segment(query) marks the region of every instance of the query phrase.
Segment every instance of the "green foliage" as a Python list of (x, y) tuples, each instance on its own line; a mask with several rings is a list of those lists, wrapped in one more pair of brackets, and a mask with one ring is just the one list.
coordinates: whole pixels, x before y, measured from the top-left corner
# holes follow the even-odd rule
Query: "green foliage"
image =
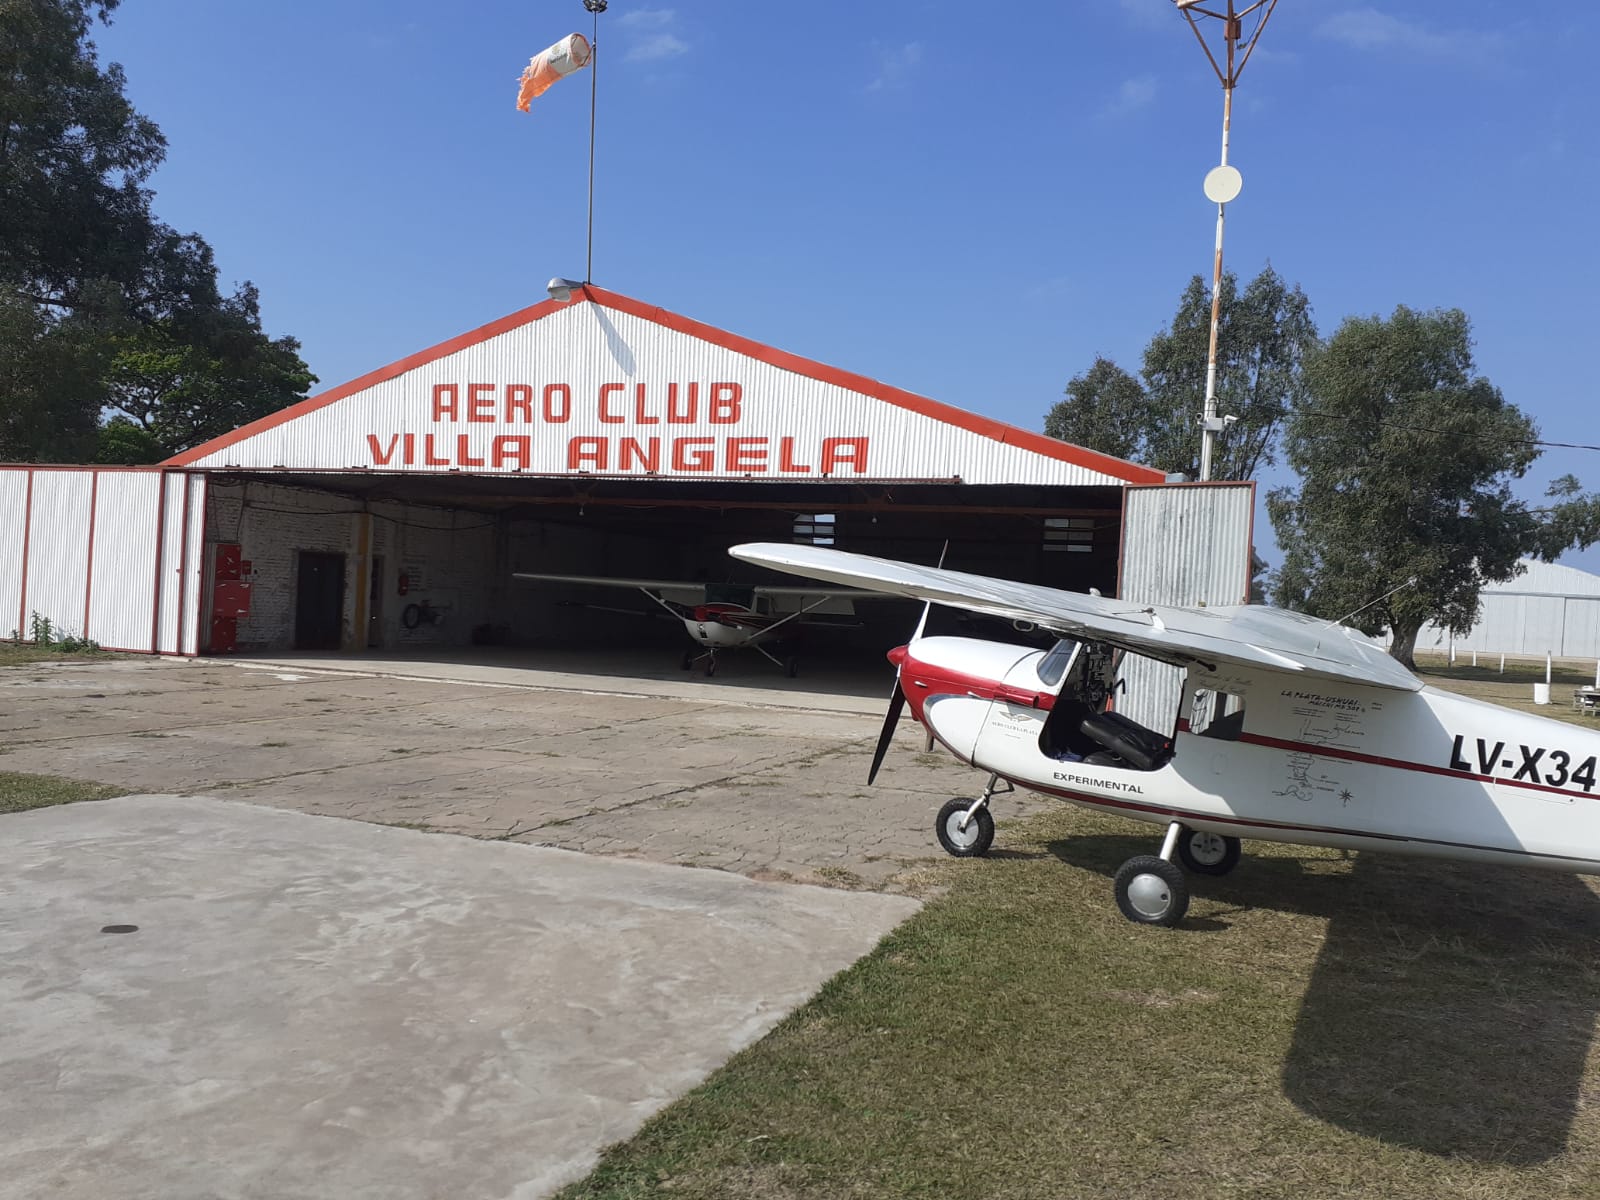
[(211, 312), (182, 321), (165, 319), (131, 328), (112, 341), (114, 353), (108, 371), (109, 405), (147, 434), (164, 458), (300, 400), (315, 379), (298, 355), (299, 342), (290, 337), (271, 339), (261, 330), (257, 290), (248, 282)]
[(0, 438), (0, 461), (81, 462), (94, 451), (100, 410), (107, 394), (101, 377), (109, 356), (103, 328), (92, 316), (55, 313), (15, 294), (0, 283)]
[[(1066, 395), (1046, 416), (1046, 434), (1190, 478), (1198, 478), (1211, 312), (1209, 289), (1198, 275), (1185, 287), (1172, 323), (1154, 336), (1143, 354), (1142, 383), (1111, 361), (1098, 357), (1089, 371), (1069, 382)], [(1298, 286), (1289, 288), (1269, 265), (1239, 294), (1236, 275), (1225, 271), (1220, 290), (1217, 393), (1218, 413), (1236, 418), (1218, 438), (1212, 472), (1214, 479), (1248, 479), (1275, 460), (1276, 438), (1285, 413), (1303, 394), (1303, 362), (1318, 340), (1308, 300)]]
[(1463, 633), (1476, 619), (1482, 586), (1518, 574), (1518, 560), (1539, 539), (1539, 519), (1509, 489), (1538, 456), (1533, 423), (1474, 369), (1468, 318), (1459, 309), (1420, 313), (1402, 306), (1390, 317), (1349, 318), (1306, 366), (1307, 393), (1291, 412), (1284, 437), (1288, 461), (1300, 477), (1299, 486), (1274, 489), (1267, 507), (1286, 557), (1275, 582), (1274, 597), (1279, 604), (1335, 620), (1360, 610), (1352, 622), (1370, 633), (1391, 629), (1394, 657), (1411, 666), (1416, 634), (1426, 621)]
[(1530, 553), (1547, 561), (1553, 561), (1569, 549), (1586, 547), (1600, 540), (1600, 496), (1582, 493), (1579, 481), (1573, 475), (1564, 475), (1553, 481), (1545, 494), (1554, 502), (1540, 511), (1541, 521)]
[(54, 623), (47, 617), (37, 612), (30, 614), (29, 628), (26, 638), (19, 630), (13, 630), (11, 640), (15, 642), (29, 641), (38, 649), (46, 649), (64, 654), (97, 653), (100, 649), (98, 643), (82, 637)]
[(1143, 450), (1141, 434), (1144, 426), (1147, 398), (1139, 382), (1111, 360), (1098, 356), (1088, 372), (1070, 380), (1066, 389), (1066, 399), (1056, 404), (1045, 417), (1044, 432), (1049, 436), (1123, 459), (1132, 459)]
[[(199, 234), (181, 234), (155, 219), (146, 182), (164, 156), (166, 142), (157, 126), (128, 103), (119, 66), (100, 66), (90, 34), (95, 21), (107, 22), (118, 0), (20, 0), (0, 5), (0, 158), (0, 385), (7, 400), (0, 414), (0, 458), (33, 461), (144, 461), (168, 455), (294, 401), (314, 382), (292, 338), (270, 339), (261, 331), (257, 293), (248, 281), (226, 298), (219, 290), (212, 250)], [(142, 444), (118, 427), (103, 450), (96, 449), (101, 412), (110, 406), (150, 435)]]
[(155, 464), (169, 456), (161, 442), (151, 433), (124, 416), (118, 415), (106, 423), (100, 430), (92, 461), (97, 464), (130, 466)]

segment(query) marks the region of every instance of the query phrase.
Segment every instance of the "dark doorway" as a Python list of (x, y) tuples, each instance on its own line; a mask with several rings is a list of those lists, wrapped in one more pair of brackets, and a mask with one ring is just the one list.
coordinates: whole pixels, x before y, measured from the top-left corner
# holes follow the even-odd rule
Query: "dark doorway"
[(383, 568), (384, 560), (382, 556), (373, 556), (370, 569), (371, 571), (369, 591), (368, 628), (366, 644), (368, 648), (378, 648), (382, 646), (382, 628)]
[(344, 554), (301, 551), (298, 555), (298, 575), (295, 620), (294, 648), (308, 650), (336, 650), (340, 649), (344, 590), (345, 558)]

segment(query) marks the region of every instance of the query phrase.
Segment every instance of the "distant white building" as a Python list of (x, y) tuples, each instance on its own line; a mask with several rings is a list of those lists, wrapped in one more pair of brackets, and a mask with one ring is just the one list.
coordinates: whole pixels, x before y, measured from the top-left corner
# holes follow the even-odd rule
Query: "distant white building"
[(1454, 637), (1434, 625), (1425, 625), (1417, 638), (1417, 650), (1445, 650), (1453, 643), (1455, 650), (1538, 657), (1550, 654), (1560, 657), (1600, 659), (1600, 576), (1569, 567), (1524, 559), (1525, 572), (1507, 582), (1490, 584), (1483, 591), (1479, 621), (1467, 635)]

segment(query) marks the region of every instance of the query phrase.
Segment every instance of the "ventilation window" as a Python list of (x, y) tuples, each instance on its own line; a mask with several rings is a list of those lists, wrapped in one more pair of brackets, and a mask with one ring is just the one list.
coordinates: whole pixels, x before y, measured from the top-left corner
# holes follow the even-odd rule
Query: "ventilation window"
[(1094, 519), (1086, 517), (1072, 518), (1048, 518), (1044, 520), (1043, 549), (1047, 552), (1092, 553), (1094, 536)]
[(795, 543), (822, 546), (832, 546), (835, 542), (835, 514), (798, 515), (794, 520), (793, 529), (793, 539)]
[(1200, 736), (1223, 740), (1238, 740), (1243, 730), (1245, 704), (1241, 696), (1201, 689), (1194, 691), (1189, 720), (1189, 732)]

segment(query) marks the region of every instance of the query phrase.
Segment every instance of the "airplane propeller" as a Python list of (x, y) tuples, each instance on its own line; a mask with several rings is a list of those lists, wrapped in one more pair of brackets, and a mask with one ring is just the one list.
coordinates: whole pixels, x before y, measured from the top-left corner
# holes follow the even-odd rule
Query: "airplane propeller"
[[(901, 686), (902, 664), (897, 661), (895, 678), (885, 719), (876, 745), (867, 780), (869, 786), (874, 782), (892, 740), (905, 703), (905, 696)], [(931, 602), (925, 602), (923, 609), (908, 645), (914, 644), (923, 634), (931, 608)], [(942, 568), (950, 545), (946, 540), (937, 565)], [(928, 736), (928, 749), (933, 745), (931, 731)]]

